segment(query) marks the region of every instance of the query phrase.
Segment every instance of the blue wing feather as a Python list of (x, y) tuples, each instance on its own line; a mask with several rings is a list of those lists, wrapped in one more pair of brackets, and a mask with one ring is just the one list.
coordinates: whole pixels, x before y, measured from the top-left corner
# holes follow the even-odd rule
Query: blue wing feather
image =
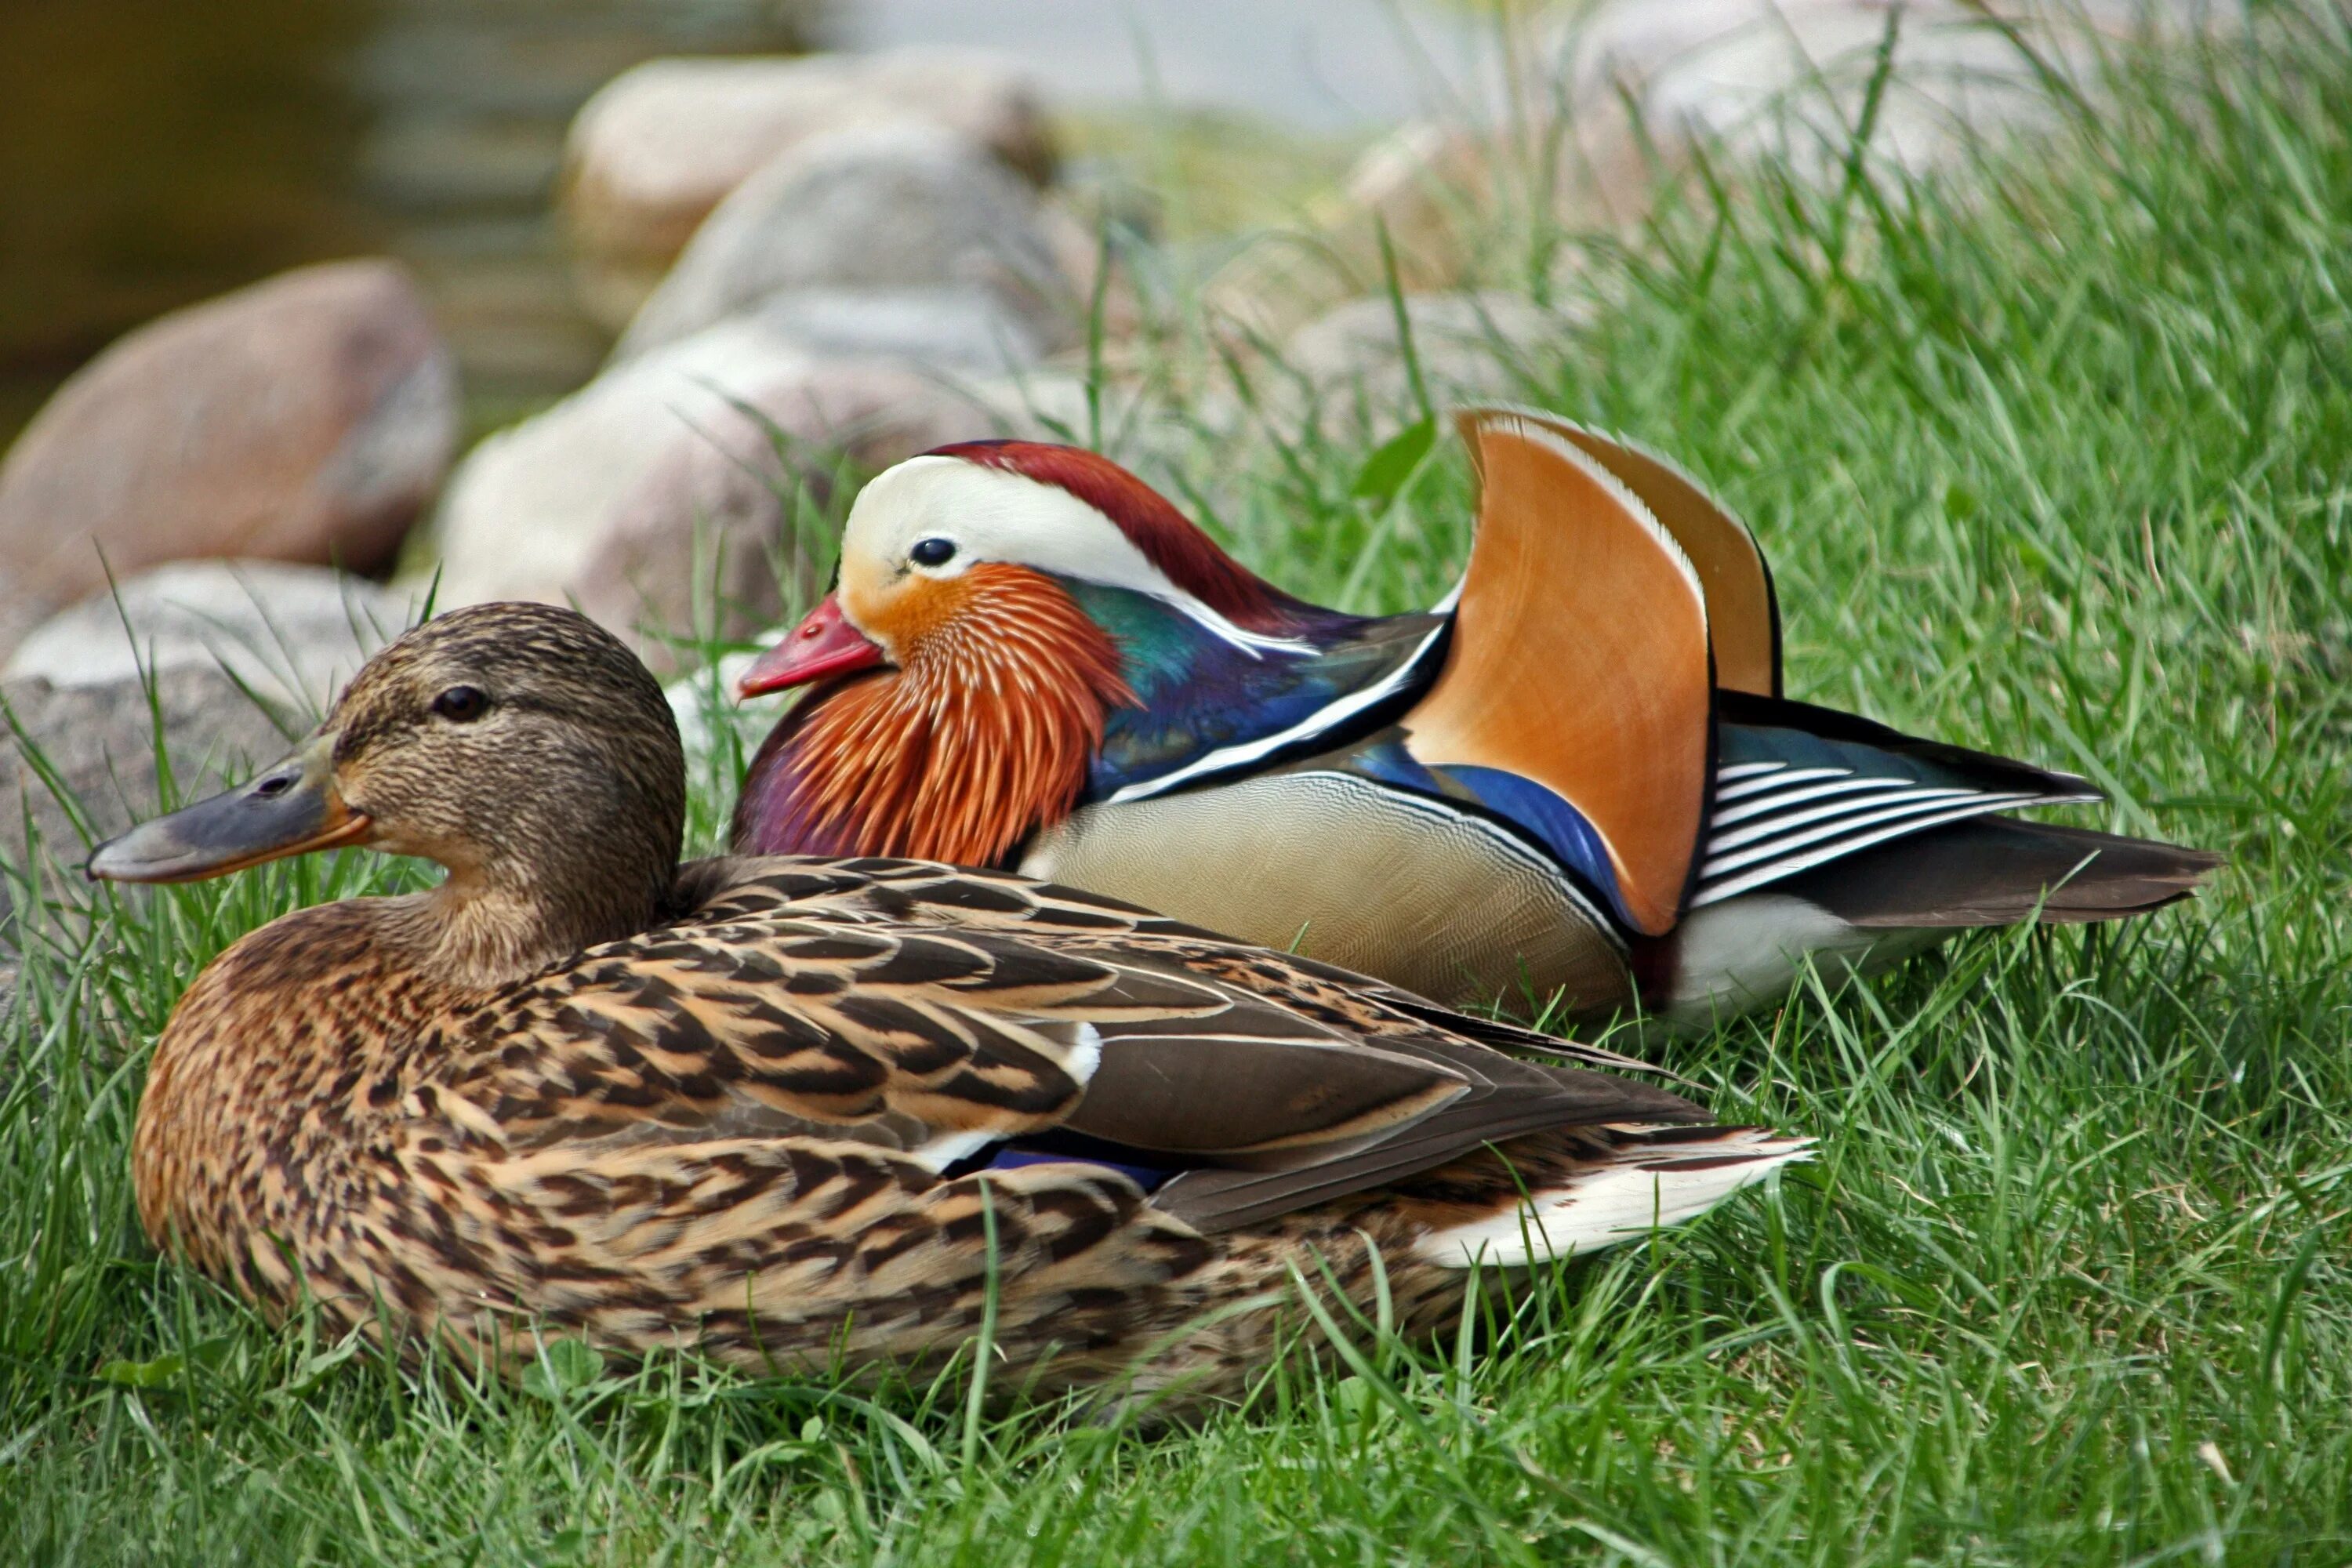
[(1110, 711), (1102, 745), (1092, 763), (1085, 798), (1090, 802), (1185, 787), (1329, 746), (1388, 720), (1420, 695), (1437, 673), (1448, 619), (1436, 614), (1364, 618), (1313, 609), (1285, 643), (1241, 646), (1158, 598), (1131, 591), (1066, 580), (1064, 587), (1118, 644), (1124, 677), (1142, 705)]
[(1342, 752), (1299, 765), (1353, 773), (1386, 785), (1478, 812), (1548, 854), (1589, 896), (1629, 931), (1633, 926), (1611, 860), (1597, 830), (1576, 807), (1546, 786), (1502, 769), (1462, 764), (1428, 765), (1411, 753), (1409, 735), (1391, 728)]

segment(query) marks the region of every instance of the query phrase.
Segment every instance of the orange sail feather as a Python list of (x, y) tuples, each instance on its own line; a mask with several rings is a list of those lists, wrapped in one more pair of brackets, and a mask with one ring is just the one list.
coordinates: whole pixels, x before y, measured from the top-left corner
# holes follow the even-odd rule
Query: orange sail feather
[(1654, 935), (1673, 928), (1689, 879), (1707, 794), (1711, 697), (1706, 604), (1692, 564), (1654, 517), (1599, 465), (1538, 422), (1508, 411), (1478, 411), (1461, 422), (1480, 478), (1479, 526), (1444, 671), (1406, 720), (1413, 755), (1426, 764), (1500, 769), (1546, 786), (1578, 809), (1601, 837), (1636, 929)]

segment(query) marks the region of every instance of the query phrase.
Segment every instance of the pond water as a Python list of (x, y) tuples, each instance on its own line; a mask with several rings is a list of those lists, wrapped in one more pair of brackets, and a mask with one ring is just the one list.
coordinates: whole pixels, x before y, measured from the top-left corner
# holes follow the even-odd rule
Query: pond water
[(657, 54), (951, 43), (992, 44), (1029, 60), (1057, 103), (1210, 105), (1327, 136), (1401, 117), (1421, 93), (1427, 40), (1454, 54), (1469, 23), (1460, 11), (1416, 12), (1412, 43), (1381, 0), (0, 0), (0, 443), (10, 437), (59, 379), (126, 329), (166, 310), (308, 260), (387, 251), (416, 266), (460, 356), (473, 425), (489, 426), (582, 382), (604, 353), (605, 338), (572, 304), (551, 203), (564, 128), (580, 102), (623, 68)]

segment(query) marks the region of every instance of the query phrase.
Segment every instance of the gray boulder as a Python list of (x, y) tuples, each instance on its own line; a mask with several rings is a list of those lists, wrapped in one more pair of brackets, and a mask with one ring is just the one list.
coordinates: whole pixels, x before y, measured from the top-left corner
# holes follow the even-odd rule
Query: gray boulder
[[(41, 679), (0, 680), (0, 700), (14, 726), (0, 741), (0, 860), (23, 868), (35, 838), (60, 868), (79, 864), (89, 842), (112, 835), (163, 808), (226, 786), (281, 754), (304, 726), (269, 714), (218, 670), (185, 666), (162, 670), (150, 689), (135, 679), (61, 688)], [(161, 799), (155, 757), (159, 734), (171, 765), (174, 798)]]
[(233, 555), (371, 569), (386, 563), (441, 480), (453, 449), (457, 419), (455, 364), (405, 270), (387, 261), (354, 261), (299, 269), (152, 322), (121, 340), (66, 383), (0, 462), (0, 655), (54, 610), (104, 587), (109, 569), (119, 575), (169, 560)]
[(421, 616), (422, 595), (402, 593), (323, 568), (260, 561), (204, 561), (170, 563), (126, 579), (113, 592), (97, 594), (51, 617), (24, 640), (0, 670), (0, 682), (39, 681), (65, 692), (137, 684), (142, 668), (158, 674), (193, 668), (224, 673), (290, 722), (319, 715), (368, 656)]
[[(0, 674), (0, 700), (15, 728), (0, 736), (0, 858), (22, 868), (36, 837), (61, 867), (79, 863), (88, 839), (107, 837), (163, 808), (236, 782), (278, 756), (310, 728), (365, 658), (415, 619), (422, 605), (407, 595), (321, 568), (249, 561), (173, 563), (126, 579), (116, 594), (97, 595), (48, 620), (20, 646)], [(162, 799), (155, 757), (159, 737), (171, 765), (173, 802)]]
[(964, 136), (1026, 179), (1043, 184), (1055, 165), (1053, 140), (1041, 105), (1018, 61), (984, 50), (911, 47), (869, 55), (822, 55), (793, 58), (684, 58), (650, 60), (614, 78), (580, 110), (567, 139), (564, 206), (580, 267), (581, 294), (591, 311), (615, 327), (625, 323), (705, 217), (754, 171), (791, 146), (849, 127), (909, 123), (941, 127)]
[(629, 326), (614, 354), (625, 363), (749, 310), (769, 298), (810, 290), (985, 290), (1027, 324), (1027, 352), (1059, 346), (1072, 337), (1076, 306), (1034, 189), (969, 139), (935, 127), (902, 124), (840, 131), (791, 146), (751, 174), (714, 211)]
[(746, 313), (757, 325), (814, 355), (835, 357), (876, 357), (964, 374), (989, 374), (1036, 363), (1046, 348), (1033, 320), (1010, 305), (997, 290), (976, 283), (890, 289), (822, 287), (788, 289), (764, 296)]
[(819, 353), (757, 314), (724, 322), (613, 369), (558, 405), (485, 441), (459, 466), (436, 524), (444, 605), (515, 598), (572, 604), (626, 637), (659, 668), (680, 662), (667, 637), (700, 629), (740, 637), (770, 624), (781, 605), (778, 569), (793, 570), (787, 500), (802, 483), (824, 487), (840, 458), (867, 472), (942, 442), (996, 433), (993, 416), (955, 391), (953, 373), (887, 358)]

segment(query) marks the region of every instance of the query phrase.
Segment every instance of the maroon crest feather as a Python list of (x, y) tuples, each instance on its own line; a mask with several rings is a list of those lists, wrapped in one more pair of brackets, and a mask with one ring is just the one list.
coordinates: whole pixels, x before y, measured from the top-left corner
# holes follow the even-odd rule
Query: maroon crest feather
[(1154, 567), (1177, 586), (1246, 631), (1281, 636), (1293, 629), (1298, 604), (1238, 563), (1159, 492), (1111, 459), (1075, 447), (1011, 440), (982, 440), (940, 447), (925, 455), (958, 458), (1062, 489), (1110, 519)]

